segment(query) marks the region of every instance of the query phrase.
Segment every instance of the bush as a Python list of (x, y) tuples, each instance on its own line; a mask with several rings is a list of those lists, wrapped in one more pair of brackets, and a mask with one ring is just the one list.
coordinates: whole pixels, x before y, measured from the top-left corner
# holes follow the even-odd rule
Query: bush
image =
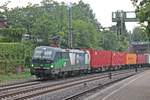
[[(10, 73), (14, 73), (16, 70), (15, 71), (16, 67), (21, 66), (29, 65), (30, 64), (32, 52), (34, 47), (31, 43), (27, 42), (23, 42), (21, 43), (0, 43), (0, 69), (1, 69), (0, 73), (2, 74), (12, 72)], [(26, 60), (27, 59), (29, 60)]]

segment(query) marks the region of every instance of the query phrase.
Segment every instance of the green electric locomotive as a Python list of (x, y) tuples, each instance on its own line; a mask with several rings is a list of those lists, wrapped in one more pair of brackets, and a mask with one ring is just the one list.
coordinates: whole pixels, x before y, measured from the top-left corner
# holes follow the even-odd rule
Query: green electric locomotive
[(89, 63), (89, 54), (88, 52), (83, 50), (69, 49), (63, 49), (55, 47), (43, 46), (38, 46), (40, 47), (36, 47), (33, 54), (32, 61), (31, 70), (31, 74), (34, 75), (39, 78), (50, 77), (55, 77), (59, 76), (61, 77), (65, 75), (70, 75), (75, 73), (79, 73), (86, 72), (90, 70)]

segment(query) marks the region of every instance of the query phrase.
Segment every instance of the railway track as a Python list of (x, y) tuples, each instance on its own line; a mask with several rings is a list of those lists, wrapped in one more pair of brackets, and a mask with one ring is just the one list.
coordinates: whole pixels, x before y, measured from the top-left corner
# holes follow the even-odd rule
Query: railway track
[[(31, 81), (17, 82), (18, 83), (9, 84), (1, 86), (0, 87), (0, 94), (3, 93), (8, 92), (9, 90), (9, 92), (13, 90), (14, 88), (14, 90), (18, 90), (29, 87), (34, 86), (39, 84), (40, 86), (41, 84), (42, 82), (42, 84), (55, 82), (57, 80), (50, 80), (46, 81), (40, 80), (31, 80)], [(57, 82), (57, 83), (52, 84), (52, 86), (55, 85), (61, 84), (61, 82)], [(62, 79), (58, 79), (57, 81), (62, 81)], [(94, 76), (96, 75), (92, 75), (92, 77)], [(103, 73), (102, 75), (104, 75)]]
[[(18, 96), (22, 94), (25, 94), (23, 95), (27, 94), (28, 96), (28, 93), (32, 92), (33, 90), (35, 94), (34, 95), (38, 94), (37, 93), (36, 91), (46, 89), (48, 87), (53, 87), (58, 85), (65, 84), (71, 82), (73, 82), (81, 79), (75, 79), (77, 80), (72, 80), (68, 81), (64, 82), (66, 81), (62, 82), (60, 82), (48, 85), (50, 84), (46, 83), (48, 84), (42, 84), (32, 87), (34, 86), (30, 87), (30, 86), (20, 89), (20, 88), (7, 92), (8, 91), (4, 92), (4, 90), (0, 95), (0, 100), (1, 98), (6, 99), (10, 97), (11, 98), (15, 96), (15, 99), (17, 94)], [(88, 77), (86, 78), (95, 77), (95, 76), (94, 74), (93, 76)], [(46, 93), (46, 90), (45, 92), (43, 91), (40, 92)], [(99, 75), (97, 76), (101, 76), (103, 75)], [(103, 76), (105, 76), (104, 74)], [(107, 77), (107, 74), (106, 75)], [(32, 95), (33, 97), (33, 94)]]
[(40, 84), (40, 82), (35, 82), (37, 81), (33, 82), (35, 81), (31, 82), (28, 82), (27, 84), (27, 82), (13, 85), (11, 87), (11, 85), (3, 87), (0, 87), (0, 92), (3, 91), (9, 92), (8, 91), (10, 90), (23, 87), (34, 85)]
[(31, 82), (40, 81), (39, 79), (28, 79), (24, 80), (18, 80), (6, 82), (0, 83), (0, 89), (1, 87), (5, 87), (9, 86), (22, 84)]
[(63, 99), (64, 100), (77, 100), (81, 97), (87, 94), (88, 93), (92, 93), (94, 91), (98, 91), (96, 90), (103, 89), (105, 87), (106, 87), (114, 83), (118, 82), (127, 78), (131, 76), (132, 76), (134, 75), (130, 75), (125, 77), (109, 82), (105, 83), (106, 84), (101, 84), (97, 86), (93, 87), (89, 89), (87, 89), (81, 92), (77, 93), (74, 94), (70, 96)]
[[(79, 78), (72, 80), (65, 81), (61, 82), (61, 81), (57, 83), (51, 84), (49, 82), (42, 84), (36, 84), (36, 82), (33, 86), (33, 84), (30, 86), (27, 85), (27, 84), (23, 86), (27, 86), (25, 88), (23, 87), (18, 87), (20, 88), (16, 87), (19, 89), (9, 90), (9, 92), (0, 92), (0, 99), (4, 99), (4, 100), (12, 98), (15, 100), (19, 100), (32, 98), (37, 96), (42, 95), (46, 93), (50, 93), (51, 92), (56, 91), (70, 87), (77, 85), (86, 83), (92, 81), (101, 79), (105, 78), (109, 78), (108, 77), (109, 74), (107, 73), (103, 73), (105, 74), (92, 75), (88, 77)], [(133, 70), (131, 71), (126, 71), (118, 73), (114, 72), (112, 72), (112, 76), (116, 76), (119, 75), (133, 72)]]
[[(88, 94), (93, 95), (91, 94), (95, 93), (100, 90), (115, 83), (130, 77), (131, 76), (135, 75), (133, 74), (127, 76), (111, 81), (112, 82), (107, 82), (103, 84), (98, 84), (98, 85), (88, 89), (86, 89), (83, 91), (75, 93), (74, 94), (67, 97), (62, 100), (82, 100), (88, 96), (90, 95)], [(148, 69), (149, 68), (141, 68), (137, 71), (141, 72)]]

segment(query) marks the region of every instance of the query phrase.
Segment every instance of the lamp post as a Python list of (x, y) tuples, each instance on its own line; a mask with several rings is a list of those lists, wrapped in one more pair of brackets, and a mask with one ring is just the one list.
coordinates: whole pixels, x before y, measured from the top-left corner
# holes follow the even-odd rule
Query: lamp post
[(71, 48), (73, 47), (72, 38), (73, 33), (72, 32), (72, 7), (71, 0), (69, 0), (68, 5), (68, 47)]

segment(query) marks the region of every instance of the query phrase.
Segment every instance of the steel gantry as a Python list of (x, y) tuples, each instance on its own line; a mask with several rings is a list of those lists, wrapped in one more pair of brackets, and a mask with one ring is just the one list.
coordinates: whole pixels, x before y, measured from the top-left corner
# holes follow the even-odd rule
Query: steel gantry
[(117, 10), (116, 12), (112, 12), (112, 22), (116, 22), (117, 24), (116, 25), (117, 29), (116, 30), (118, 35), (120, 35), (126, 33), (126, 29), (125, 22), (139, 22), (139, 20), (136, 16), (135, 11), (129, 11)]

